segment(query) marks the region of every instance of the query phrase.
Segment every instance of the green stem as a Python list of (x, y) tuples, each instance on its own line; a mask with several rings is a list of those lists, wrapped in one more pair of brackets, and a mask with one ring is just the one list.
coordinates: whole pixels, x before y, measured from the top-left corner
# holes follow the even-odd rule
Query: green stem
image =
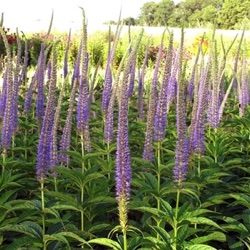
[(3, 149), (2, 158), (2, 164), (3, 162), (2, 167), (2, 176), (4, 176), (5, 171), (5, 167), (7, 155), (7, 149), (5, 148)]
[(198, 164), (197, 169), (199, 179), (201, 176), (201, 155), (199, 152), (198, 157)]
[[(83, 233), (84, 229), (84, 211), (82, 207), (81, 214), (81, 230)], [(81, 204), (83, 207), (84, 197), (84, 186), (81, 186)]]
[[(84, 156), (84, 142), (83, 133), (80, 134), (81, 140), (81, 149), (82, 159)], [(85, 165), (83, 159), (82, 162), (82, 175), (85, 171)]]
[[(161, 181), (161, 171), (160, 167), (161, 161), (161, 151), (160, 153), (161, 147), (161, 142), (159, 142), (161, 141), (157, 142), (157, 191), (158, 195), (157, 200), (157, 209), (160, 210), (160, 197)], [(161, 219), (158, 219), (157, 222), (157, 227), (160, 227)], [(157, 232), (157, 240), (160, 240), (160, 236)]]
[[(27, 146), (28, 142), (27, 144), (28, 140), (28, 132), (26, 128), (25, 130), (24, 141), (25, 149), (24, 154), (26, 162), (28, 157), (26, 156), (28, 155), (27, 148), (28, 144)], [(26, 114), (26, 116), (26, 123), (27, 125), (27, 121), (28, 119)]]
[[(84, 198), (84, 186), (81, 186), (81, 195), (80, 199), (82, 207), (81, 214), (81, 230), (83, 233), (84, 229), (84, 212), (83, 208)], [(81, 147), (82, 159), (84, 156), (84, 142), (83, 133), (80, 134), (81, 140)], [(84, 160), (82, 160), (82, 173), (83, 175), (85, 171), (85, 167)]]
[(124, 246), (123, 250), (127, 250), (127, 237), (126, 230), (123, 231), (123, 236)]
[[(109, 153), (110, 149), (110, 144), (108, 141), (107, 146), (107, 152), (108, 150), (107, 161), (109, 167), (110, 159), (110, 151)], [(110, 172), (108, 172), (108, 179), (110, 179)], [(108, 168), (108, 170), (109, 170), (109, 169)]]
[(174, 229), (173, 227), (174, 233), (174, 239), (173, 250), (177, 250), (178, 248), (177, 249), (177, 244), (178, 228), (178, 212), (179, 208), (180, 192), (180, 187), (177, 187), (177, 191), (176, 204), (175, 214), (174, 223)]
[(57, 183), (57, 179), (58, 178), (54, 177), (54, 189), (56, 193), (58, 190)]
[[(46, 232), (44, 231), (46, 230), (45, 225), (45, 205), (44, 190), (44, 180), (43, 177), (40, 181), (41, 187), (41, 204), (42, 220), (42, 233), (44, 239), (44, 237)], [(46, 250), (46, 245), (44, 241), (44, 248), (42, 249)]]

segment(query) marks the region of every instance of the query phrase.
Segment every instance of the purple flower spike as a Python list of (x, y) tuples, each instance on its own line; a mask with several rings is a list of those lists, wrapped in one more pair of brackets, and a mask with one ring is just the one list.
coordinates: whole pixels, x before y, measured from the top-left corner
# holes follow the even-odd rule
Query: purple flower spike
[(67, 165), (69, 164), (69, 156), (61, 151), (68, 151), (70, 148), (71, 131), (72, 127), (72, 120), (74, 104), (75, 95), (76, 87), (76, 80), (72, 88), (70, 96), (68, 111), (65, 123), (63, 130), (63, 132), (60, 143), (60, 152), (59, 159), (62, 165), (62, 163), (63, 163)]
[(171, 74), (172, 62), (173, 39), (173, 34), (172, 32), (170, 38), (169, 42), (169, 46), (166, 59), (165, 61), (164, 72), (163, 78), (160, 91), (156, 110), (154, 126), (154, 137), (155, 141), (161, 141), (163, 140), (165, 136), (165, 132), (167, 124), (167, 88), (170, 78)]
[(160, 65), (162, 57), (163, 47), (163, 40), (165, 32), (164, 32), (162, 36), (162, 39), (160, 48), (158, 52), (152, 81), (150, 97), (148, 110), (147, 117), (147, 123), (145, 139), (144, 145), (143, 158), (149, 161), (152, 161), (153, 157), (153, 147), (154, 127), (155, 113), (156, 109), (157, 97), (157, 91), (158, 77)]
[(51, 164), (51, 154), (52, 146), (51, 142), (53, 141), (53, 132), (52, 134), (53, 128), (55, 109), (55, 104), (56, 84), (55, 77), (54, 76), (50, 79), (49, 84), (49, 89), (45, 112), (42, 122), (42, 126), (39, 140), (37, 156), (37, 165), (36, 174), (38, 179), (40, 180), (46, 178), (49, 168)]
[(186, 135), (187, 131), (186, 122), (186, 100), (185, 91), (186, 87), (184, 82), (183, 79), (182, 73), (183, 53), (183, 42), (184, 36), (183, 31), (182, 29), (182, 34), (180, 48), (180, 53), (178, 67), (178, 81), (177, 92), (176, 115), (177, 137), (175, 159), (175, 164), (174, 171), (173, 175), (174, 181), (178, 187), (181, 187), (183, 182), (185, 179), (187, 173), (188, 159), (188, 140)]
[(37, 92), (36, 111), (36, 116), (38, 123), (40, 123), (41, 124), (43, 119), (44, 113), (44, 103), (45, 99), (44, 88), (44, 84), (45, 58), (45, 45), (46, 44), (42, 43), (38, 63), (36, 75), (37, 87)]

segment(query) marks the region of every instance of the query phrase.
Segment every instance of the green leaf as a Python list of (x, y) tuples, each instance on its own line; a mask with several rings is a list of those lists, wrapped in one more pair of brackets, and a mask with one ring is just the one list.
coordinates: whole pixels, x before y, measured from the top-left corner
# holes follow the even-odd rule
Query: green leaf
[(15, 190), (8, 190), (3, 193), (0, 197), (0, 204), (2, 205), (15, 193), (17, 193), (17, 190), (13, 189)]
[(87, 241), (86, 241), (82, 238), (76, 234), (72, 232), (61, 232), (57, 234), (60, 235), (71, 238), (78, 241), (79, 242), (83, 244), (85, 244), (89, 245)]
[(166, 232), (166, 230), (161, 227), (155, 226), (151, 228), (162, 238), (162, 239), (168, 248), (171, 249), (172, 239), (170, 235)]
[[(25, 249), (42, 249), (43, 247), (43, 243), (39, 240), (36, 238), (29, 236), (25, 236), (23, 237), (19, 237), (18, 239), (14, 239), (12, 243), (8, 244), (8, 248), (6, 249), (11, 250), (24, 249), (23, 247), (29, 247)], [(35, 246), (39, 248), (31, 247), (31, 246)]]
[(133, 209), (139, 211), (143, 212), (147, 212), (153, 215), (159, 217), (157, 218), (161, 218), (165, 216), (165, 215), (166, 214), (161, 211), (155, 208), (149, 207), (137, 207), (139, 208), (135, 208)]
[(83, 162), (84, 162), (89, 159), (98, 157), (99, 156), (103, 156), (108, 154), (104, 152), (96, 152), (94, 153), (89, 153), (85, 154), (83, 158)]
[(93, 239), (88, 241), (89, 244), (96, 244), (110, 247), (114, 250), (122, 250), (121, 246), (115, 241), (111, 240), (112, 239), (102, 238), (96, 238), (98, 239)]
[(201, 236), (196, 238), (190, 241), (193, 242), (191, 243), (198, 244), (205, 243), (211, 241), (215, 241), (226, 242), (227, 239), (225, 234), (221, 232), (215, 232), (211, 233), (205, 236)]
[(62, 235), (59, 233), (55, 234), (49, 235), (48, 234), (44, 235), (43, 239), (46, 245), (48, 245), (46, 244), (50, 241), (60, 241), (64, 243), (68, 246), (69, 246), (68, 240)]
[(6, 226), (2, 227), (0, 227), (0, 231), (3, 232), (15, 232), (22, 233), (29, 236), (33, 236), (33, 237), (41, 239), (42, 237), (42, 231), (40, 226), (36, 224), (36, 226), (33, 225), (36, 223), (27, 222), (26, 223), (18, 224), (14, 224), (10, 225), (10, 224)]
[(195, 224), (202, 224), (212, 226), (217, 228), (222, 229), (219, 225), (212, 220), (205, 217), (192, 217), (190, 218), (185, 218), (186, 221), (187, 219), (190, 223)]
[(193, 245), (187, 248), (187, 250), (218, 250), (215, 248), (207, 245), (201, 244), (195, 244), (197, 245)]
[(242, 216), (242, 217), (244, 224), (248, 230), (250, 234), (250, 210), (248, 209), (246, 210), (244, 210)]
[(238, 194), (238, 193), (236, 194), (230, 194), (231, 198), (232, 196), (236, 201), (231, 204), (232, 205), (242, 205), (250, 209), (250, 196), (242, 193), (243, 194)]
[(75, 151), (65, 151), (62, 153), (64, 153), (72, 157), (76, 162), (83, 163), (83, 158), (81, 154), (79, 152)]

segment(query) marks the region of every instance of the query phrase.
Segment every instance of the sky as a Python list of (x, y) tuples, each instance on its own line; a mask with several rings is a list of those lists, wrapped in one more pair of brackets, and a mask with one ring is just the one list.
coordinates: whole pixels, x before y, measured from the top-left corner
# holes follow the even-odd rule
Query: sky
[[(140, 9), (144, 3), (152, 1), (150, 0), (0, 0), (0, 13), (4, 13), (4, 27), (8, 28), (12, 31), (16, 31), (17, 26), (19, 31), (29, 32), (33, 32), (41, 30), (47, 30), (50, 22), (52, 11), (54, 11), (53, 30), (63, 31), (67, 31), (71, 28), (73, 30), (77, 30), (81, 28), (82, 17), (82, 13), (79, 7), (83, 7), (87, 18), (88, 28), (93, 29), (97, 27), (106, 21), (112, 20), (117, 21), (119, 17), (120, 10), (121, 10), (122, 18), (131, 17), (138, 17), (140, 13)], [(155, 3), (160, 2), (160, 0), (154, 0)]]

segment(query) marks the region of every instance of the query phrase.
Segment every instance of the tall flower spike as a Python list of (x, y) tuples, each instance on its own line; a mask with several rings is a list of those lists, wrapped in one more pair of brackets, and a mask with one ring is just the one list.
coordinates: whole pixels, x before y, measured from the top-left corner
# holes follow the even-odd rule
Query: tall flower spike
[(248, 82), (247, 67), (248, 69), (246, 50), (247, 50), (246, 43), (246, 38), (244, 41), (243, 55), (242, 62), (242, 68), (240, 84), (239, 89), (239, 112), (240, 116), (243, 116), (245, 112), (246, 108), (249, 103), (249, 89)]
[(0, 32), (3, 39), (7, 54), (7, 64), (6, 68), (7, 72), (6, 93), (5, 105), (3, 121), (2, 127), (1, 142), (2, 148), (7, 149), (10, 147), (12, 138), (13, 130), (13, 120), (12, 111), (13, 91), (13, 64), (11, 54), (10, 47), (8, 43), (6, 35), (2, 27), (0, 27)]
[(36, 174), (38, 179), (40, 180), (46, 178), (46, 176), (48, 172), (50, 164), (50, 155), (52, 135), (52, 131), (54, 119), (55, 107), (56, 82), (52, 77), (49, 81), (49, 89), (47, 101), (46, 106), (45, 113), (43, 118), (41, 131), (39, 139), (37, 157), (37, 165)]
[(128, 138), (128, 91), (127, 93), (129, 73), (131, 61), (134, 60), (143, 32), (142, 30), (130, 55), (127, 63), (125, 67), (123, 77), (119, 91), (118, 114), (118, 125), (117, 142), (116, 165), (116, 196), (118, 203), (119, 218), (121, 227), (123, 233), (126, 233), (127, 227), (127, 216), (128, 210), (127, 203), (130, 198), (130, 193), (131, 177), (132, 173), (131, 168), (130, 154)]
[[(60, 114), (62, 101), (64, 92), (65, 84), (65, 82), (61, 88), (59, 96), (57, 103), (57, 108), (56, 106), (55, 114), (53, 119), (53, 123), (52, 127), (50, 144), (49, 157), (49, 165), (52, 170), (53, 174), (53, 167), (57, 166), (59, 162), (58, 160), (57, 137), (57, 132)], [(56, 46), (54, 45), (52, 49), (51, 76), (50, 81), (52, 82), (51, 85), (56, 86), (57, 84), (57, 59)]]
[(148, 52), (149, 44), (149, 40), (148, 40), (146, 48), (146, 50), (142, 67), (141, 72), (140, 70), (138, 71), (139, 75), (138, 86), (138, 97), (137, 101), (138, 111), (138, 116), (140, 120), (143, 120), (144, 118), (144, 112), (143, 108), (144, 104), (143, 100), (144, 82), (144, 81), (146, 70), (148, 58)]
[(105, 114), (108, 108), (109, 103), (111, 94), (112, 82), (112, 70), (111, 70), (113, 62), (114, 62), (115, 54), (118, 43), (120, 36), (122, 28), (122, 25), (120, 25), (120, 17), (117, 25), (115, 34), (114, 39), (113, 45), (110, 49), (109, 51), (107, 63), (105, 71), (104, 84), (104, 86), (102, 96), (102, 112)]
[(23, 35), (25, 39), (25, 44), (24, 55), (24, 59), (21, 75), (21, 82), (26, 80), (27, 70), (28, 66), (29, 54), (28, 45), (28, 41), (24, 35), (23, 33)]
[(198, 63), (200, 55), (203, 42), (204, 38), (204, 34), (201, 39), (200, 44), (198, 50), (196, 54), (195, 60), (193, 65), (191, 74), (189, 82), (187, 88), (187, 100), (188, 100), (192, 101), (194, 94), (195, 76), (196, 78), (197, 72)]
[(174, 176), (174, 181), (178, 187), (181, 187), (183, 182), (186, 177), (188, 161), (188, 142), (186, 134), (186, 97), (185, 93), (186, 89), (185, 82), (183, 77), (184, 75), (182, 67), (183, 67), (183, 48), (184, 34), (182, 28), (182, 32), (180, 46), (180, 52), (178, 68), (177, 91), (176, 114), (177, 137), (175, 157), (175, 164), (173, 178)]
[(193, 107), (196, 107), (196, 111), (193, 118), (192, 119), (190, 127), (189, 151), (189, 153), (194, 153), (203, 154), (205, 149), (205, 120), (207, 104), (208, 98), (207, 100), (208, 92), (208, 87), (211, 75), (211, 52), (210, 54), (205, 67), (202, 71), (200, 83), (199, 88), (197, 94), (198, 95), (197, 100), (197, 104)]
[(68, 111), (64, 127), (63, 128), (62, 136), (60, 142), (60, 149), (59, 160), (61, 164), (65, 164), (68, 165), (69, 163), (69, 155), (65, 154), (64, 151), (68, 151), (70, 148), (70, 144), (72, 125), (72, 120), (74, 104), (76, 88), (76, 83), (77, 79), (76, 78), (75, 82), (72, 87), (70, 97)]
[(37, 91), (36, 110), (36, 117), (39, 124), (41, 124), (43, 119), (44, 113), (44, 104), (45, 100), (44, 87), (44, 83), (45, 65), (45, 43), (42, 43), (41, 45), (41, 49), (38, 61), (36, 76), (37, 87)]
[(105, 143), (110, 143), (113, 141), (114, 135), (114, 130), (113, 126), (114, 122), (114, 108), (115, 102), (117, 95), (117, 91), (119, 83), (120, 77), (124, 64), (125, 58), (127, 57), (128, 51), (127, 49), (127, 51), (124, 55), (119, 65), (116, 75), (115, 81), (113, 86), (112, 87), (112, 92), (108, 108), (106, 115), (104, 127), (104, 139)]
[(24, 106), (24, 113), (27, 114), (28, 114), (30, 110), (32, 105), (32, 101), (34, 89), (36, 82), (36, 72), (35, 74), (32, 78), (27, 91), (25, 95)]
[[(135, 56), (134, 60), (132, 60), (130, 67), (130, 72), (128, 88), (128, 96), (129, 98), (132, 97), (134, 89), (135, 80), (136, 66), (136, 59), (137, 59)], [(131, 41), (131, 33), (130, 24), (128, 27), (129, 43), (130, 45)], [(132, 48), (130, 46), (129, 52), (131, 53)]]
[(0, 117), (3, 117), (5, 109), (7, 94), (7, 84), (8, 70), (9, 69), (5, 68), (3, 79), (3, 83), (2, 88), (0, 99)]
[(68, 54), (70, 45), (71, 35), (71, 28), (69, 31), (66, 47), (64, 57), (64, 65), (63, 72), (64, 80), (68, 74)]
[(157, 97), (157, 91), (158, 77), (161, 60), (162, 59), (163, 43), (165, 33), (165, 29), (162, 36), (160, 48), (157, 55), (157, 58), (153, 75), (151, 86), (149, 101), (147, 116), (147, 124), (145, 138), (143, 156), (143, 158), (149, 161), (152, 161), (153, 155), (153, 145), (154, 127), (155, 113), (156, 109)]
[(215, 129), (216, 128), (219, 126), (219, 114), (220, 98), (219, 93), (220, 95), (220, 80), (218, 63), (218, 59), (217, 44), (215, 40), (214, 42), (213, 51), (213, 55), (212, 74), (212, 81), (210, 93), (210, 100), (211, 100), (208, 104), (208, 121), (210, 126)]
[(84, 147), (86, 151), (90, 151), (91, 149), (90, 137), (89, 126), (89, 100), (88, 79), (88, 62), (87, 41), (87, 27), (85, 21), (85, 14), (84, 10), (82, 10), (83, 14), (83, 21), (82, 42), (82, 58), (81, 73), (79, 89), (79, 93), (77, 105), (77, 128), (79, 132), (83, 137), (84, 141)]
[(76, 59), (74, 65), (73, 73), (71, 83), (73, 87), (73, 83), (74, 85), (76, 78), (79, 83), (80, 75), (80, 71), (81, 55), (83, 42), (82, 39), (81, 40), (78, 50)]
[(161, 86), (157, 105), (156, 110), (154, 125), (154, 140), (157, 141), (161, 141), (163, 140), (165, 136), (165, 132), (167, 124), (167, 87), (171, 76), (173, 48), (173, 33), (171, 32), (169, 40), (169, 42), (167, 54), (165, 61), (163, 77)]
[(21, 41), (19, 37), (19, 33), (17, 29), (16, 33), (17, 41), (17, 51), (16, 60), (16, 64), (14, 72), (14, 76), (13, 93), (12, 109), (13, 115), (13, 132), (17, 130), (18, 126), (18, 96), (19, 88), (21, 81), (20, 75), (21, 65), (21, 60), (22, 48)]

